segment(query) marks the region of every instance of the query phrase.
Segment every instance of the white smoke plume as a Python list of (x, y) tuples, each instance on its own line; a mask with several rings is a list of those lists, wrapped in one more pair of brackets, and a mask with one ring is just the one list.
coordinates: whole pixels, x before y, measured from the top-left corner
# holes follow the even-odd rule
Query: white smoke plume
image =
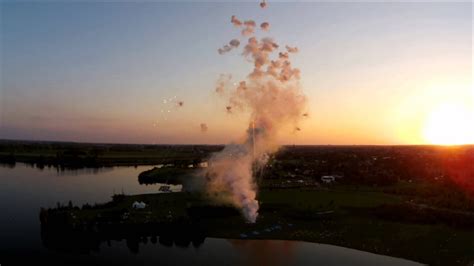
[(306, 98), (299, 87), (299, 70), (291, 65), (289, 53), (297, 52), (297, 48), (285, 47), (287, 51), (278, 51), (279, 45), (271, 38), (263, 38), (259, 40), (252, 34), (256, 24), (253, 20), (248, 20), (242, 23), (232, 16), (231, 21), (236, 26), (244, 26), (243, 35), (250, 35), (243, 49), (242, 55), (253, 63), (253, 69), (245, 79), (229, 87), (231, 76), (221, 75), (217, 84), (216, 91), (228, 100), (227, 112), (242, 112), (250, 114), (249, 123), (250, 124), (242, 141), (227, 146), (220, 152), (213, 155), (209, 161), (209, 166), (205, 171), (208, 181), (208, 189), (212, 192), (221, 192), (229, 194), (233, 204), (241, 209), (244, 216), (248, 222), (254, 223), (258, 217), (257, 184), (255, 178), (256, 170), (264, 166), (270, 155), (278, 150), (278, 135), (283, 131), (300, 130), (297, 123), (305, 116)]

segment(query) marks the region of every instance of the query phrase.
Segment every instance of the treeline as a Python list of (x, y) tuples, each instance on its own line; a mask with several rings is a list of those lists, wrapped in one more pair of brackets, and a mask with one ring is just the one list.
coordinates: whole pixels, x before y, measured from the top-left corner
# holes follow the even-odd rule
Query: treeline
[(131, 166), (136, 165), (168, 164), (185, 165), (203, 161), (206, 158), (212, 153), (221, 150), (224, 146), (192, 145), (152, 145), (130, 144), (99, 144), (56, 142), (5, 141), (0, 141), (0, 163), (14, 166), (16, 162), (32, 164), (40, 168), (47, 166), (52, 167), (76, 168), (127, 165)]
[(389, 185), (394, 184), (401, 180), (437, 180), (449, 178), (460, 182), (464, 182), (464, 186), (472, 185), (474, 190), (474, 145), (455, 147), (425, 146), (290, 146), (282, 148), (270, 161), (264, 172), (265, 178), (285, 178), (292, 177), (296, 179), (309, 178), (319, 179), (323, 175), (334, 175), (344, 177), (337, 181), (348, 184), (369, 185)]

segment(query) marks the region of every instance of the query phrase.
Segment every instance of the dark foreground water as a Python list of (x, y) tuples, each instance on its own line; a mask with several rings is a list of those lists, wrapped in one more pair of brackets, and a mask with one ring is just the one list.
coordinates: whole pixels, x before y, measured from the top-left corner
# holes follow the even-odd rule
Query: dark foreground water
[(45, 262), (57, 264), (92, 264), (101, 265), (105, 264), (136, 265), (270, 265), (274, 266), (283, 265), (417, 265), (413, 262), (335, 246), (294, 241), (262, 240), (234, 240), (207, 238), (198, 245), (191, 244), (184, 246), (169, 245), (155, 238), (140, 239), (139, 243), (129, 244), (125, 240), (102, 243), (98, 249), (87, 253), (72, 253), (48, 249), (42, 244), (39, 217), (40, 207), (55, 207), (58, 201), (65, 205), (70, 199), (75, 206), (86, 203), (107, 202), (114, 193), (123, 192), (127, 194), (150, 193), (157, 192), (159, 185), (139, 185), (137, 176), (140, 172), (150, 169), (150, 166), (130, 167), (121, 167), (67, 171), (62, 172), (52, 168), (38, 169), (22, 164), (16, 164), (14, 168), (0, 166), (0, 265), (17, 264), (27, 261), (40, 263)]

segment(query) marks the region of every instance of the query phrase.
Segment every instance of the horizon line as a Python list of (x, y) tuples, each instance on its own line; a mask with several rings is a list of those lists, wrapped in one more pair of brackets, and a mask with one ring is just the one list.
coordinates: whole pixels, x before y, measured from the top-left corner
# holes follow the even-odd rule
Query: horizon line
[[(81, 144), (104, 145), (136, 145), (159, 146), (226, 146), (232, 143), (223, 144), (195, 143), (140, 143), (112, 142), (89, 142), (62, 140), (40, 140), (16, 139), (0, 138), (0, 142), (37, 142), (48, 143)], [(444, 147), (467, 146), (474, 146), (474, 143), (467, 143), (465, 144), (454, 144), (450, 145), (438, 144), (282, 144), (279, 146), (341, 146), (339, 147), (348, 146), (387, 146), (433, 146)]]

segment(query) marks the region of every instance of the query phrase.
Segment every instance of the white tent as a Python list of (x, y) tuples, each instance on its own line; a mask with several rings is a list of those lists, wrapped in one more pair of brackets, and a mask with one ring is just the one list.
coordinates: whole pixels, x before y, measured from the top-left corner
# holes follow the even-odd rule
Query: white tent
[(136, 209), (144, 209), (146, 206), (147, 205), (143, 202), (139, 202), (135, 201), (132, 205), (133, 208)]

